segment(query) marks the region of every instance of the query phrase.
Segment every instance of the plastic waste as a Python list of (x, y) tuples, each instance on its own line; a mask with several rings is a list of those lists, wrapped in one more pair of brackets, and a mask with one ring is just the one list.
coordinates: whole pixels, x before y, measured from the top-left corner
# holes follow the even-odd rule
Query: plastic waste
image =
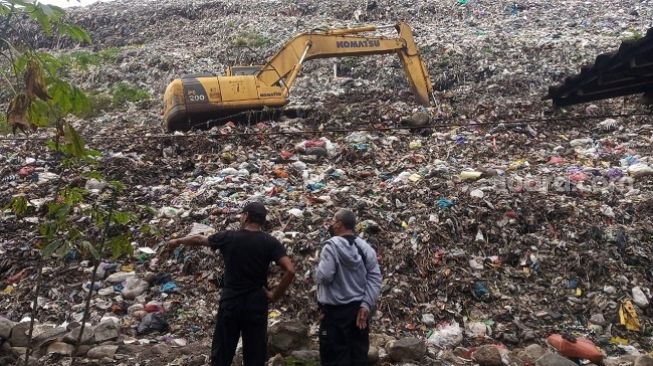
[(601, 351), (590, 339), (582, 338), (568, 339), (570, 338), (559, 334), (552, 334), (547, 339), (547, 343), (554, 348), (561, 354), (569, 358), (577, 358), (586, 359), (595, 362), (599, 362), (605, 357)]
[(158, 313), (150, 313), (145, 316), (140, 323), (137, 328), (137, 335), (144, 335), (149, 334), (155, 332), (164, 332), (168, 330), (169, 326), (167, 322), (162, 314), (157, 312)]
[(438, 347), (445, 348), (453, 347), (461, 343), (463, 339), (463, 330), (456, 321), (449, 324), (438, 326), (438, 328), (428, 337), (427, 342), (434, 345)]

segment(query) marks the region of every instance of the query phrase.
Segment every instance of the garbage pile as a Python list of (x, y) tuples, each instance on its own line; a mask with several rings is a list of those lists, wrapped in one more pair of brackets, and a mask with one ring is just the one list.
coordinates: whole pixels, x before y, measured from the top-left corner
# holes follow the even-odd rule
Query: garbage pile
[[(103, 262), (96, 277), (91, 280), (92, 265), (73, 253), (44, 266), (35, 333), (35, 358), (53, 365), (67, 355), (82, 318), (85, 293), (93, 287), (86, 358), (99, 346), (115, 364), (204, 364), (216, 313), (222, 266), (220, 257), (208, 250), (179, 249), (166, 258), (159, 251), (168, 238), (238, 227), (238, 211), (246, 201), (262, 201), (271, 211), (266, 229), (284, 244), (296, 265), (298, 274), (287, 296), (270, 309), (271, 344), (291, 344), (274, 360), (315, 358), (317, 315), (313, 277), (321, 242), (328, 237), (324, 224), (339, 207), (351, 207), (359, 216), (357, 232), (376, 248), (384, 277), (381, 299), (374, 319), (371, 355), (383, 363), (520, 364), (557, 365), (567, 359), (545, 351), (547, 336), (560, 333), (589, 339), (608, 356), (627, 356), (636, 366), (643, 366), (652, 347), (651, 297), (653, 213), (653, 125), (646, 109), (631, 98), (554, 111), (539, 99), (550, 84), (618, 42), (623, 33), (642, 28), (652, 11), (649, 3), (566, 1), (565, 5), (528, 1), (512, 4), (469, 0), (436, 3), (376, 1), (337, 7), (327, 2), (261, 2), (250, 6), (248, 2), (157, 2), (157, 7), (119, 2), (98, 4), (71, 13), (104, 46), (121, 47), (120, 62), (73, 75), (86, 88), (109, 89), (115, 80), (127, 80), (161, 96), (168, 79), (181, 72), (213, 72), (239, 55), (230, 36), (248, 20), (247, 27), (270, 39), (255, 50), (242, 50), (240, 63), (268, 56), (292, 34), (317, 24), (334, 25), (405, 18), (415, 30), (437, 87), (438, 106), (418, 109), (400, 72), (391, 71), (392, 59), (377, 57), (357, 60), (346, 77), (334, 78), (331, 61), (310, 61), (293, 91), (292, 104), (310, 106), (311, 115), (242, 125), (230, 123), (209, 130), (161, 136), (159, 102), (137, 103), (74, 123), (91, 148), (101, 151), (101, 173), (126, 185), (119, 203), (137, 208), (140, 220), (153, 230), (133, 233), (134, 256), (127, 260)], [(20, 193), (28, 199), (28, 214), (20, 219), (4, 208), (0, 222), (0, 337), (9, 339), (13, 360), (25, 352), (24, 339), (38, 267), (38, 252), (31, 247), (43, 214), (39, 207), (54, 194), (59, 179), (101, 194), (108, 187), (59, 162), (58, 157), (36, 140), (10, 140), (0, 145), (1, 206)], [(179, 25), (180, 34), (168, 35), (171, 22)], [(110, 338), (103, 336), (104, 327), (112, 328)]]

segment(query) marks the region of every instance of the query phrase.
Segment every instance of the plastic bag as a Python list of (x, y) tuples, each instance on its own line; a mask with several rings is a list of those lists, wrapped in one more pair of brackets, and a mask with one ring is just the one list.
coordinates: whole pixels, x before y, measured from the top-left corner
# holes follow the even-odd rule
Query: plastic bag
[(429, 343), (442, 348), (455, 346), (462, 342), (463, 338), (463, 330), (456, 321), (450, 324), (438, 327), (431, 335), (428, 339)]

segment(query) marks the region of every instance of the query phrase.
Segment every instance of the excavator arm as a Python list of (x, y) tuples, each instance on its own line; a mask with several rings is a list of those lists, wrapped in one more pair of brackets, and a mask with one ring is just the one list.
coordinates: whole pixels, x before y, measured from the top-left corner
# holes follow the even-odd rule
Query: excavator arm
[(429, 105), (433, 94), (432, 86), (427, 69), (420, 55), (409, 26), (403, 22), (399, 22), (394, 26), (400, 36), (396, 38), (376, 37), (367, 37), (356, 35), (359, 33), (375, 31), (384, 27), (376, 27), (372, 26), (346, 29), (339, 29), (302, 33), (295, 37), (285, 44), (283, 48), (264, 65), (256, 77), (263, 83), (270, 86), (279, 86), (285, 89), (286, 96), (293, 84), (304, 62), (313, 59), (352, 56), (360, 56), (396, 53), (400, 59), (411, 87), (419, 103), (425, 105)]
[[(313, 31), (299, 34), (287, 42), (267, 63), (260, 67), (229, 67), (225, 76), (187, 76), (172, 81), (166, 89), (164, 96), (164, 126), (168, 131), (187, 130), (223, 118), (227, 118), (246, 110), (259, 110), (269, 107), (280, 107), (287, 104), (290, 91), (305, 61), (313, 59), (352, 56), (359, 56), (396, 53), (400, 59), (409, 82), (418, 102), (423, 105), (430, 105), (431, 101), (435, 102), (432, 86), (427, 69), (416, 46), (411, 29), (403, 21), (391, 26), (377, 27), (373, 26)], [(398, 37), (364, 36), (360, 33), (370, 32), (394, 26), (398, 33)]]

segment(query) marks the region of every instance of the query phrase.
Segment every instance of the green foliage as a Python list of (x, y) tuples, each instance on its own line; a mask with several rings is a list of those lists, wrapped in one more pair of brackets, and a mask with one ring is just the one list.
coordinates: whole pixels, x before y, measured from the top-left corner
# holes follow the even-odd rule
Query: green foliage
[(86, 95), (88, 102), (88, 107), (84, 110), (76, 115), (81, 118), (90, 118), (98, 116), (103, 112), (112, 110), (112, 103), (113, 101), (112, 96), (105, 93), (94, 92), (88, 93)]
[(104, 49), (97, 52), (82, 50), (72, 52), (68, 54), (61, 55), (59, 58), (63, 63), (69, 64), (74, 67), (83, 71), (88, 71), (93, 66), (97, 67), (109, 63), (115, 63), (122, 52), (121, 48), (111, 47), (110, 48)]
[(140, 88), (136, 87), (124, 82), (120, 82), (115, 84), (112, 90), (112, 99), (114, 106), (119, 107), (124, 106), (128, 102), (137, 102), (150, 99), (150, 96), (148, 92)]
[(54, 33), (69, 37), (74, 40), (81, 43), (91, 43), (91, 39), (87, 32), (82, 28), (76, 25), (69, 23), (65, 18), (65, 10), (57, 6), (44, 4), (37, 1), (13, 0), (4, 0), (0, 2), (0, 15), (5, 17), (26, 15), (38, 24), (43, 32), (49, 36), (54, 35)]
[(241, 47), (243, 46), (255, 48), (258, 47), (262, 47), (270, 44), (272, 40), (264, 35), (249, 31), (247, 32), (243, 32), (236, 36), (232, 41), (234, 46)]
[(0, 134), (7, 134), (11, 132), (11, 128), (8, 123), (7, 120), (7, 118), (5, 114), (0, 114)]
[(630, 35), (623, 40), (628, 41), (636, 41), (641, 39), (645, 36), (640, 31), (633, 27), (629, 27), (627, 31)]
[(13, 196), (12, 198), (5, 208), (11, 209), (17, 216), (24, 216), (27, 211), (28, 207), (28, 203), (27, 198), (23, 195)]

